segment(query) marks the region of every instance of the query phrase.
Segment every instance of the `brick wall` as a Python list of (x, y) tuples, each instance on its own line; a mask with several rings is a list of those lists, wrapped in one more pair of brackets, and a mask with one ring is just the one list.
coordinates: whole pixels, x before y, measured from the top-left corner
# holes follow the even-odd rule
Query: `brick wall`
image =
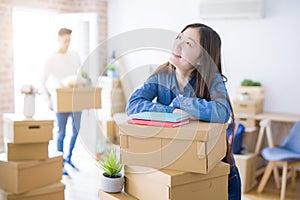
[[(76, 12), (94, 12), (98, 13), (99, 37), (99, 43), (107, 39), (107, 2), (100, 0), (0, 0), (0, 25), (1, 29), (0, 34), (0, 153), (3, 147), (3, 125), (2, 114), (9, 112), (14, 112), (14, 81), (13, 79), (14, 75), (13, 52), (13, 39), (12, 16), (12, 11), (14, 7), (18, 7), (42, 10), (52, 11), (56, 11), (61, 13)], [(101, 59), (105, 60), (103, 64), (106, 64), (106, 50), (103, 50), (101, 57)]]

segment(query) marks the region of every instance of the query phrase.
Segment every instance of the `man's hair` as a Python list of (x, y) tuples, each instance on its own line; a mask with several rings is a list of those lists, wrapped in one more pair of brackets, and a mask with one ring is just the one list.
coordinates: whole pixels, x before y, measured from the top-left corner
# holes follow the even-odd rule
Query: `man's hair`
[(62, 36), (68, 34), (69, 36), (72, 32), (72, 30), (70, 29), (65, 28), (61, 28), (58, 33), (58, 36)]

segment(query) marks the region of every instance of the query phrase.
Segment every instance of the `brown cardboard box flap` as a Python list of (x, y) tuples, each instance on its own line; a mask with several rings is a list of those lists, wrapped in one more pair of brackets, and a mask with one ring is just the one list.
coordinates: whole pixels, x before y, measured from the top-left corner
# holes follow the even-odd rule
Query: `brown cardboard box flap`
[(120, 134), (124, 135), (128, 135), (141, 138), (151, 138), (149, 137), (164, 138), (188, 140), (205, 141), (214, 138), (222, 132), (227, 128), (227, 124), (215, 123), (210, 123), (198, 121), (192, 121), (188, 124), (178, 127), (174, 128), (170, 128), (138, 125), (128, 124), (127, 121), (117, 125), (119, 125)]
[(97, 92), (102, 90), (100, 88), (84, 87), (80, 87), (76, 88), (77, 87), (73, 88), (60, 88), (56, 89), (57, 92), (62, 93), (74, 93), (75, 96), (77, 92), (80, 93), (93, 92)]
[(164, 169), (162, 170), (158, 170), (151, 168), (142, 167), (134, 166), (125, 166), (125, 176), (129, 179), (131, 178), (132, 174), (136, 175), (140, 174), (139, 173), (144, 175), (147, 174), (147, 177), (152, 180), (164, 184), (164, 185), (172, 187), (178, 185), (182, 185), (188, 183), (200, 181), (213, 178), (216, 177), (227, 175), (229, 174), (229, 165), (225, 163), (221, 162), (219, 162), (211, 172), (207, 174), (203, 174), (173, 170), (168, 170)]
[(58, 153), (53, 153), (49, 154), (49, 159), (45, 160), (37, 160), (19, 161), (8, 161), (7, 158), (7, 154), (5, 153), (1, 153), (0, 156), (0, 167), (10, 168), (15, 169), (22, 169), (29, 168), (33, 166), (39, 165), (41, 163), (47, 163), (58, 162), (58, 161), (62, 162), (62, 154), (57, 152)]
[(21, 115), (17, 115), (13, 113), (6, 113), (4, 114), (3, 115), (3, 120), (6, 122), (12, 123), (16, 125), (25, 125), (29, 127), (30, 128), (38, 128), (38, 126), (46, 124), (53, 124), (54, 120), (55, 119), (49, 119), (49, 117), (45, 118), (47, 117), (39, 116), (35, 116), (31, 119), (25, 118), (25, 117)]
[(124, 192), (116, 193), (108, 193), (101, 190), (99, 190), (98, 194), (99, 200), (138, 200), (138, 199)]
[(45, 194), (58, 192), (60, 191), (64, 191), (65, 187), (66, 186), (62, 183), (60, 182), (51, 185), (39, 188), (38, 189), (23, 193), (19, 194), (8, 193), (2, 190), (0, 190), (0, 197), (6, 197), (7, 200), (18, 200), (24, 198), (28, 198), (37, 196)]

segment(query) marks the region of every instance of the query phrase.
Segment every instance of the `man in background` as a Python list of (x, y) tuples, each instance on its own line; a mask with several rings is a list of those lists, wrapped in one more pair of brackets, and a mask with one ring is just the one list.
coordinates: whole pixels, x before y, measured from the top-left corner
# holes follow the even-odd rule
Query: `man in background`
[[(50, 109), (53, 110), (53, 104), (55, 96), (56, 89), (62, 87), (67, 87), (64, 85), (64, 81), (72, 76), (76, 77), (81, 65), (80, 57), (76, 52), (68, 50), (71, 39), (72, 30), (65, 28), (61, 28), (58, 33), (58, 38), (59, 46), (58, 50), (51, 55), (47, 60), (45, 66), (42, 77), (42, 88), (45, 95), (46, 100)], [(77, 169), (72, 160), (72, 154), (76, 141), (79, 132), (81, 116), (81, 112), (56, 112), (56, 122), (58, 127), (57, 146), (57, 151), (64, 153), (64, 140), (66, 133), (66, 126), (69, 117), (72, 121), (72, 135), (70, 140), (69, 147), (68, 155), (64, 155), (64, 164), (66, 163), (70, 165), (72, 168)], [(68, 172), (65, 169), (63, 164), (63, 175), (69, 176)]]

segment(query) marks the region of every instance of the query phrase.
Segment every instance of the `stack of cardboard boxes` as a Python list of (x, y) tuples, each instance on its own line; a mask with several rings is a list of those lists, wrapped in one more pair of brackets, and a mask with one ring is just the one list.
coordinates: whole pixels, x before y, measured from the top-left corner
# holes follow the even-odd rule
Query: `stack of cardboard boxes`
[(100, 191), (99, 196), (101, 200), (119, 199), (168, 200), (187, 199), (191, 200), (196, 199), (228, 199), (228, 181), (229, 165), (219, 161), (226, 155), (226, 124), (218, 124), (193, 121), (189, 124), (174, 128), (167, 128), (147, 126), (143, 126), (128, 124), (125, 119), (119, 126), (120, 134), (120, 147), (121, 161), (125, 166), (125, 192), (118, 194), (110, 194)]
[(25, 119), (14, 114), (3, 114), (4, 124), (5, 145), (6, 153), (0, 154), (0, 199), (7, 200), (13, 199), (16, 200), (33, 200), (37, 199), (60, 200), (64, 200), (64, 192), (65, 186), (60, 182), (62, 175), (62, 154), (48, 154), (48, 143), (52, 138), (53, 120), (41, 119)]
[(116, 113), (122, 113), (125, 111), (126, 103), (120, 81), (118, 78), (112, 78), (105, 76), (101, 76), (99, 79), (99, 87), (102, 89), (101, 94), (101, 101), (102, 103), (101, 108), (102, 106), (101, 112), (99, 115), (100, 123), (100, 127), (103, 133), (111, 142), (115, 144), (119, 144), (119, 138), (118, 129), (115, 122), (112, 116)]
[(244, 94), (247, 94), (247, 98), (245, 99), (238, 98), (234, 100), (234, 111), (236, 119), (240, 121), (246, 128), (250, 128), (257, 127), (258, 125), (256, 120), (255, 119), (255, 115), (261, 113), (262, 113), (263, 109), (264, 95), (264, 88), (260, 86), (240, 86), (237, 92), (237, 97), (239, 97)]
[(245, 131), (243, 135), (243, 148), (244, 146), (243, 154), (239, 155), (234, 155), (237, 167), (239, 169), (242, 182), (242, 191), (243, 193), (247, 192), (253, 188), (257, 183), (256, 177), (256, 173), (257, 169), (264, 165), (264, 160), (260, 156), (255, 154), (254, 151), (258, 135), (258, 121), (255, 120), (255, 115), (263, 112), (263, 108), (264, 96), (264, 88), (260, 86), (240, 86), (237, 92), (237, 97), (241, 97), (242, 94), (247, 95), (246, 99), (241, 98), (234, 100), (234, 110), (236, 121), (242, 123), (245, 127)]

